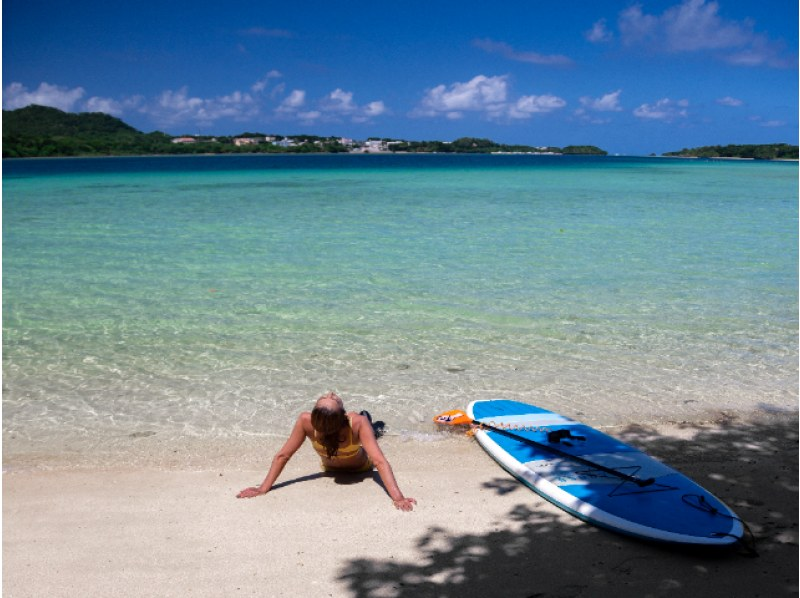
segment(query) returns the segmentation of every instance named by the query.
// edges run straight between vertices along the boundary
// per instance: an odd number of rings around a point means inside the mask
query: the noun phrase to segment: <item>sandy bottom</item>
[[[182,464],[181,459],[156,467],[131,459],[132,466],[20,468],[6,461],[3,482],[3,597],[154,596],[465,597],[725,596],[769,597],[798,595],[798,421],[795,416],[758,421],[730,418],[712,423],[609,430],[689,475],[732,507],[748,524],[756,536],[759,557],[749,557],[739,550],[711,553],[645,543],[598,529],[570,517],[513,480],[468,437],[455,436],[428,443],[389,437],[380,440],[405,494],[419,500],[413,513],[397,512],[375,476],[332,477],[319,473],[318,460],[307,445],[291,461],[271,494],[246,501],[234,498],[239,489],[261,482],[275,447],[252,444],[238,463],[218,458],[213,465]]]

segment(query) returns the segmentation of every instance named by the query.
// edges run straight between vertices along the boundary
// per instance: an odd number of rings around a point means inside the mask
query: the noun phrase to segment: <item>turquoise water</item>
[[[798,220],[797,164],[650,159],[513,156],[209,156],[205,157],[4,161],[3,168],[3,436],[44,443],[85,442],[140,433],[207,438],[284,435],[296,414],[329,388],[340,392],[349,408],[370,410],[398,434],[425,434],[434,414],[478,398],[507,398],[531,402],[598,425],[700,418],[719,409],[791,411],[797,406]]]

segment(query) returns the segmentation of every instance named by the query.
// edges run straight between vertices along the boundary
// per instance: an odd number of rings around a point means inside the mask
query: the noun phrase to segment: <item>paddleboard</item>
[[[705,546],[730,546],[741,540],[745,534],[743,522],[721,501],[689,478],[639,450],[593,428],[559,414],[521,402],[505,400],[481,400],[470,403],[466,413],[476,424],[483,423],[488,427],[477,426],[473,435],[489,455],[518,480],[555,505],[586,522],[617,532],[643,539],[675,544]]]

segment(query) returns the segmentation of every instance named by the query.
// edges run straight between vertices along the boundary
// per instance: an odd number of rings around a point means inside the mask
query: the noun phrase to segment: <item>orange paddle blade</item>
[[[437,424],[444,425],[468,425],[473,421],[463,410],[451,410],[442,413],[434,417],[433,421]]]

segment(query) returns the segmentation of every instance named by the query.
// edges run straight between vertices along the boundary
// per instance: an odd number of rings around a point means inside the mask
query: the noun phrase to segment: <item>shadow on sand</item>
[[[415,562],[403,562],[389,558],[359,559],[344,563],[338,579],[353,597],[514,597],[525,598],[689,596],[718,597],[797,596],[798,572],[797,516],[798,502],[797,440],[798,424],[796,413],[761,424],[726,419],[714,428],[684,425],[685,439],[663,436],[646,427],[630,427],[616,435],[691,477],[732,507],[755,533],[759,558],[747,558],[737,549],[713,552],[659,545],[631,539],[579,522],[543,506],[545,502],[498,468],[498,476],[483,485],[497,494],[516,493],[520,502],[491,529],[466,529],[456,532],[443,528],[433,528],[417,539]]]
[[[338,485],[350,485],[362,483],[367,480],[371,480],[379,486],[388,496],[388,492],[377,470],[373,470],[364,472],[330,472],[322,471],[293,478],[276,484],[272,487],[271,492],[299,483],[309,482],[315,480],[323,478],[331,478]]]

